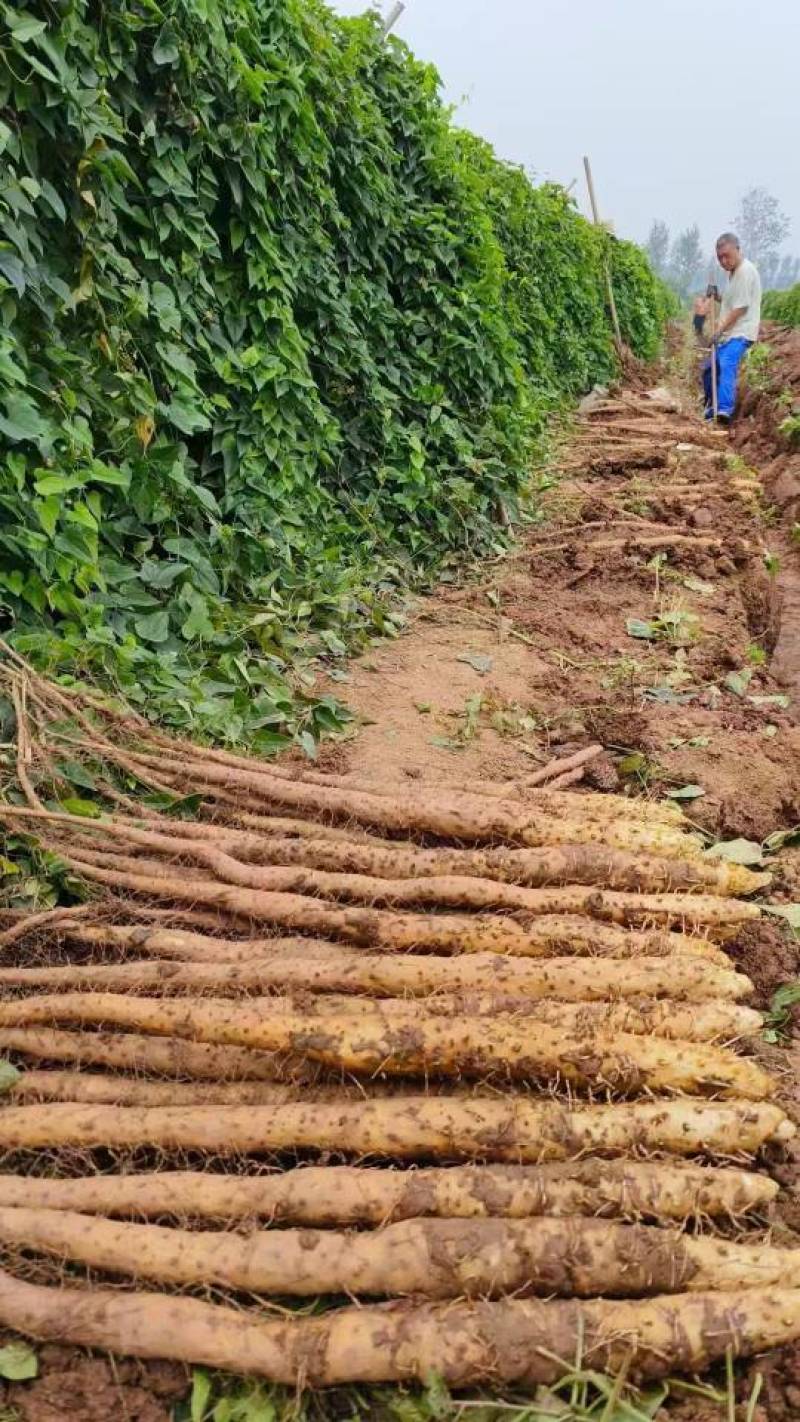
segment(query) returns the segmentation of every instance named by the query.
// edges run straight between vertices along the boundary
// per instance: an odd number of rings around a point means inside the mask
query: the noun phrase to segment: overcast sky
[[[443,77],[445,97],[457,106],[457,121],[492,141],[498,154],[565,184],[577,177],[581,207],[586,208],[581,159],[585,151],[590,155],[603,218],[611,219],[620,235],[644,241],[653,218],[662,217],[675,231],[698,221],[706,244],[733,221],[742,192],[760,184],[775,194],[793,222],[786,248],[800,254],[800,2],[794,0],[667,0],[659,5],[643,0],[438,0],[407,0],[407,9],[395,30],[421,58],[434,62]],[[334,8],[349,15],[364,11],[365,0],[334,0]],[[380,11],[388,12],[392,0],[381,0]]]

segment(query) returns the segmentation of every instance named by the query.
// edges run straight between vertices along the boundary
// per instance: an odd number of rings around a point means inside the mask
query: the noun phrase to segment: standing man
[[[716,246],[717,261],[729,274],[729,282],[722,298],[720,321],[713,338],[711,355],[703,368],[706,419],[713,419],[711,360],[717,360],[718,414],[720,423],[729,424],[735,409],[738,371],[743,357],[759,336],[761,313],[761,282],[756,266],[743,255],[739,240],[733,233],[726,232],[718,240]],[[708,291],[713,300],[717,297],[716,289],[712,287]]]

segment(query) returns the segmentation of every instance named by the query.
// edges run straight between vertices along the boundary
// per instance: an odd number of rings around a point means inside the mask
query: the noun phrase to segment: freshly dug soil
[[[779,427],[788,414],[800,412],[800,329],[788,330],[769,323],[764,328],[764,349],[768,352],[767,365],[746,383],[733,438],[735,448],[747,463],[756,467],[768,499],[778,516],[777,533],[770,537],[780,548],[781,564],[776,590],[780,613],[772,654],[772,670],[795,698],[800,698],[800,547],[792,531],[800,524],[800,448],[782,433]]]
[[[755,986],[754,1005],[760,1008],[768,1008],[772,996],[776,989],[796,977],[798,969],[798,947],[777,922],[762,920],[744,926],[733,942],[726,945],[726,950],[735,961],[738,970],[750,977]]]
[[[187,1396],[190,1389],[189,1372],[183,1365],[164,1361],[115,1360],[89,1356],[80,1349],[52,1344],[38,1348],[39,1376],[30,1382],[6,1385],[3,1402],[21,1422],[122,1422],[171,1422],[175,1404]]]
[[[610,753],[586,772],[587,787],[658,794],[696,784],[706,793],[685,804],[695,822],[720,838],[759,839],[800,822],[800,695],[786,707],[770,699],[787,693],[769,661],[775,646],[786,646],[787,626],[776,581],[765,568],[764,552],[777,546],[773,529],[724,439],[719,449],[674,447],[669,450],[669,467],[654,478],[623,470],[569,476],[545,497],[547,520],[525,543],[463,587],[447,587],[419,604],[407,634],[376,648],[353,665],[348,685],[338,686],[363,721],[360,735],[321,760],[362,780],[520,780],[547,760],[598,739]],[[652,641],[630,636],[628,623],[667,619]],[[710,528],[720,544],[709,548],[668,539],[705,536]],[[637,541],[660,531],[668,541],[659,549]],[[612,550],[603,546],[608,539],[627,540]]]

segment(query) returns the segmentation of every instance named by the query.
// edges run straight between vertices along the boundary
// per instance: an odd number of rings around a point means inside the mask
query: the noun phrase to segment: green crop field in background
[[[800,326],[800,283],[787,290],[775,291],[767,291],[764,296],[762,312],[765,319],[773,320],[781,324],[789,326]]]

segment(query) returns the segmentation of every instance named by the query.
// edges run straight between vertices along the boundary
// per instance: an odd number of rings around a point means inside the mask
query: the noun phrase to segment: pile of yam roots
[[[765,886],[765,876],[708,857],[676,806],[562,788],[577,758],[522,784],[449,788],[417,780],[364,787],[338,775],[256,761],[161,734],[130,712],[87,692],[55,686],[8,656],[0,674],[17,716],[0,817],[9,834],[32,836],[91,888],[86,903],[41,914],[5,915],[0,934],[0,1052],[22,1069],[0,1105],[0,1323],[29,1336],[226,1368],[300,1386],[419,1378],[435,1370],[452,1385],[552,1383],[574,1359],[636,1379],[701,1370],[729,1355],[748,1355],[800,1337],[800,1250],[773,1245],[765,1233],[778,1191],[764,1164],[795,1131],[754,1048],[762,1023],[724,946],[761,911],[747,896]],[[98,818],[64,812],[66,763],[101,810]]]

